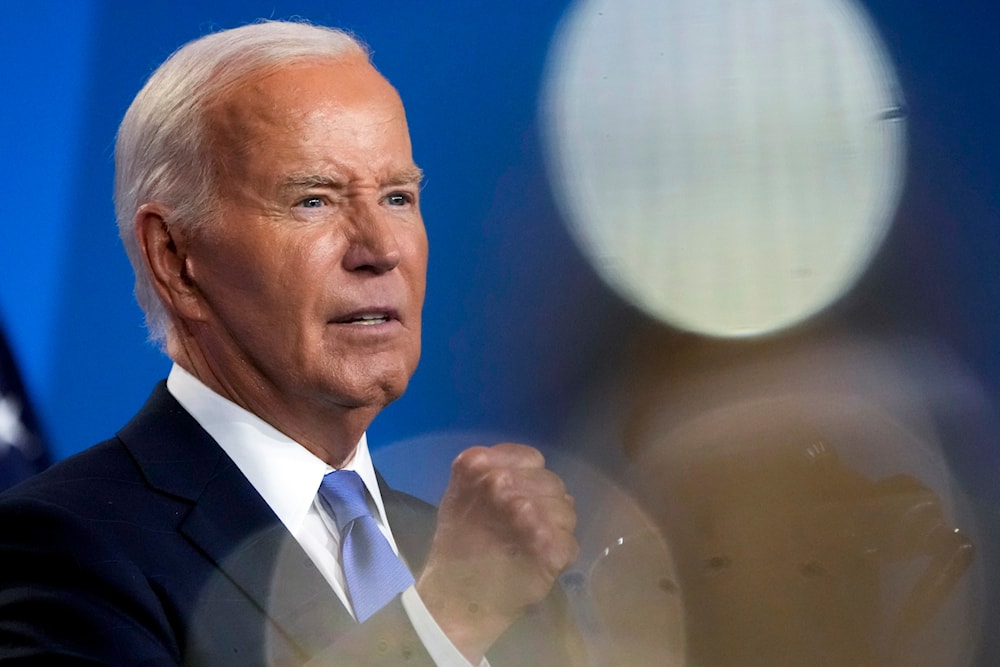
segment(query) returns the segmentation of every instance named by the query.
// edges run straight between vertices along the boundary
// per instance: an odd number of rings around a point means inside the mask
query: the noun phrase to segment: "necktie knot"
[[[339,531],[344,534],[348,525],[353,521],[363,516],[371,516],[366,499],[366,491],[363,481],[355,471],[349,470],[337,470],[325,475],[321,483],[320,492],[323,499],[327,502],[328,508],[333,515]]]

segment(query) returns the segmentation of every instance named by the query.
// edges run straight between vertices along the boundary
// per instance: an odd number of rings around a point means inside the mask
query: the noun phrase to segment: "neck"
[[[347,407],[320,399],[311,401],[307,396],[290,401],[261,378],[252,383],[235,383],[217,371],[204,355],[197,353],[198,347],[183,344],[181,340],[172,337],[168,344],[168,352],[172,360],[214,392],[260,418],[334,468],[341,468],[353,458],[360,439],[379,410],[373,406]]]

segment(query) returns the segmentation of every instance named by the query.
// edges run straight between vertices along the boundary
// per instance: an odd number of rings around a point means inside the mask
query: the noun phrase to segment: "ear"
[[[173,230],[167,222],[168,209],[157,203],[146,203],[139,208],[134,219],[135,234],[146,265],[147,272],[160,298],[176,318],[200,320],[205,318],[205,305],[196,283],[191,279],[188,265],[189,237],[174,225]]]

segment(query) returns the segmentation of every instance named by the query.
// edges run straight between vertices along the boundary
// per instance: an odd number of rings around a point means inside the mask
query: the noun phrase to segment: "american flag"
[[[0,327],[0,491],[20,481],[45,468],[49,463],[49,457],[34,412],[26,394],[13,354],[9,347],[2,327]]]

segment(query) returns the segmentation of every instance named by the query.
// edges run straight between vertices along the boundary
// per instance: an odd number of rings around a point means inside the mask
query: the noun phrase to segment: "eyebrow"
[[[335,189],[342,189],[346,187],[346,183],[328,175],[318,174],[291,174],[281,185],[281,189],[296,189],[301,188],[324,187]],[[413,166],[391,174],[379,184],[388,187],[406,185],[418,184],[424,179],[424,171],[414,164]]]
[[[344,187],[344,183],[329,176],[314,174],[293,174],[286,179],[281,184],[281,189],[292,189],[318,187],[327,187],[335,189],[339,189]]]
[[[386,185],[403,185],[418,184],[422,182],[424,178],[424,171],[419,167],[413,164],[413,166],[391,175],[385,182]]]

